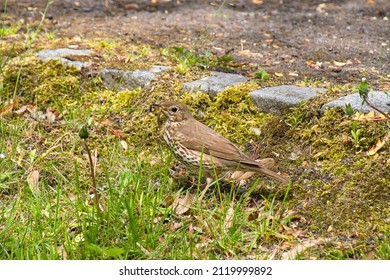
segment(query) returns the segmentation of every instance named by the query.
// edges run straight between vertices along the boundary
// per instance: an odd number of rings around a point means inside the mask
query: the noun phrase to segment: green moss
[[[301,213],[310,218],[317,228],[325,230],[332,226],[332,231],[328,235],[347,235],[353,232],[358,232],[363,235],[371,235],[374,224],[381,232],[388,226],[384,221],[388,212],[390,196],[388,189],[390,182],[390,169],[385,167],[388,163],[389,147],[389,142],[373,157],[366,155],[366,151],[375,145],[378,139],[383,138],[386,132],[386,127],[383,123],[367,122],[359,123],[358,127],[362,132],[362,137],[367,138],[357,146],[350,140],[352,119],[339,108],[327,109],[322,115],[318,101],[304,104],[293,110],[292,114],[287,114],[284,118],[291,128],[286,133],[292,144],[287,150],[298,152],[303,157],[301,161],[296,161],[304,171],[295,183],[293,188],[296,198],[291,201],[292,205],[302,202],[302,196],[308,195]],[[288,145],[288,140],[284,139],[283,145]],[[291,125],[292,118],[297,120]]]
[[[76,68],[70,67],[64,67],[59,60],[51,60],[44,64],[35,57],[20,57],[13,60],[4,67],[2,78],[4,84],[3,95],[9,97],[21,97],[25,102],[37,104],[40,108],[51,103],[58,102],[66,104],[72,103],[74,99],[80,98],[80,84],[81,78],[80,73]]]

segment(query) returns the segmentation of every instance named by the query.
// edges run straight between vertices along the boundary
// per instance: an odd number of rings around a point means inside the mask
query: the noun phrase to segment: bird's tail
[[[267,168],[268,167],[272,167],[274,163],[275,162],[271,159],[266,159],[260,160],[257,162],[254,161],[253,163],[251,162],[240,163],[240,166],[252,171],[259,173],[261,173],[267,176],[275,179],[280,181],[285,184],[287,184],[290,180],[290,179],[281,175]]]
[[[259,172],[265,174],[267,176],[278,180],[285,184],[287,184],[290,180],[290,179],[283,176],[271,170],[261,166],[259,166]]]

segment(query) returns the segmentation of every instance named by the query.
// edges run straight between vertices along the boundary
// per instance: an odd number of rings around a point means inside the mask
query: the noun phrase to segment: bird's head
[[[185,105],[179,102],[175,101],[168,101],[161,104],[152,104],[151,107],[152,110],[155,107],[159,108],[158,120],[160,124],[160,112],[161,112],[167,117],[169,122],[181,122],[193,117],[192,116],[191,113]]]

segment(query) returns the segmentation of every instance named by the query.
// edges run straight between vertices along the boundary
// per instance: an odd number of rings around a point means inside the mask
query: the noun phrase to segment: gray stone
[[[353,93],[327,103],[323,105],[321,109],[324,110],[327,108],[336,107],[341,107],[345,110],[345,105],[349,103],[354,110],[367,113],[371,111],[376,111],[366,104],[362,104],[363,100],[358,93]],[[384,92],[380,91],[370,91],[368,94],[367,99],[372,105],[382,111],[386,112],[390,112],[390,95],[388,95]]]
[[[266,87],[249,93],[250,97],[257,107],[261,112],[272,113],[280,115],[289,108],[297,106],[301,101],[305,101],[309,99],[317,96],[318,92],[326,92],[325,88],[300,87],[292,85],[281,85],[283,86]]]
[[[194,81],[185,83],[183,85],[184,90],[188,92],[196,92],[199,90],[207,93],[213,97],[226,88],[230,86],[242,83],[248,81],[245,77],[237,74],[233,74],[218,72],[213,72],[211,76],[205,77],[199,80]]]
[[[169,67],[168,66],[164,66],[156,65],[147,70],[149,71],[149,72],[157,74],[161,73],[169,69]]]
[[[154,66],[147,70],[142,70],[128,71],[112,69],[103,69],[100,73],[100,77],[102,78],[103,84],[107,89],[120,91],[127,90],[133,90],[139,87],[143,88],[149,86],[152,80],[154,79],[164,71],[170,67],[162,66]]]
[[[80,69],[88,64],[88,62],[73,61],[66,58],[64,57],[69,56],[86,56],[91,54],[93,50],[86,49],[76,50],[78,49],[59,48],[61,49],[50,50],[46,50],[40,51],[36,53],[37,58],[44,62],[55,59],[59,59],[62,63],[64,65],[69,66],[73,66],[79,69]]]

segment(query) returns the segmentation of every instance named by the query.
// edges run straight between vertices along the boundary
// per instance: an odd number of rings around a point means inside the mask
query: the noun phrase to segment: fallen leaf
[[[0,114],[1,115],[8,115],[12,113],[14,108],[14,105],[13,104],[9,104],[7,105],[2,108],[1,107]]]
[[[40,176],[39,172],[36,170],[35,170],[28,174],[27,179],[29,187],[33,194],[35,194],[35,195],[40,193],[40,191],[38,187],[38,183]]]
[[[64,245],[61,245],[57,247],[57,252],[60,257],[61,255],[62,260],[67,260],[67,253],[64,247],[62,246]]]
[[[120,143],[123,149],[126,150],[128,149],[128,145],[126,141],[122,140],[121,139]]]
[[[247,171],[249,172],[239,171],[234,171],[230,177],[233,181],[235,181],[239,183],[252,177],[257,172],[253,172]],[[264,167],[271,168],[273,167],[275,163],[274,159],[270,158],[265,158],[263,159],[258,159],[254,161],[256,161],[263,165]]]
[[[232,180],[236,180],[242,176],[245,172],[243,171],[235,171],[235,173],[234,171],[230,177]]]
[[[124,254],[125,250],[122,248],[116,247],[112,247],[114,248],[110,248],[103,251],[103,253],[110,257],[116,257],[121,255]]]
[[[25,105],[23,106],[14,112],[17,114],[20,115],[24,113],[27,109],[27,107],[30,105]]]
[[[171,231],[175,231],[183,226],[182,225],[182,224],[178,222],[174,222],[170,225],[170,229]]]
[[[238,51],[238,55],[241,56],[243,56],[253,58],[261,58],[264,56],[260,53],[250,52],[252,51],[245,49],[247,50],[244,50]]]
[[[319,238],[321,239],[313,240],[307,240],[294,246],[292,249],[282,254],[282,260],[287,260],[294,259],[305,250],[309,248],[317,245],[326,243],[330,241],[330,239],[325,239]]]
[[[252,3],[256,5],[260,5],[263,4],[263,0],[252,0]]]
[[[106,119],[102,121],[101,120],[100,124],[107,127],[112,127],[114,123],[112,120]]]
[[[123,139],[127,137],[127,136],[123,131],[114,129],[112,128],[110,128],[110,133],[118,137]]]
[[[233,172],[232,178],[233,178],[234,174],[237,178],[234,180],[240,183],[245,180],[249,179],[250,178],[254,175],[256,174],[256,172],[252,172],[248,171],[250,172],[246,172],[237,175],[241,175],[238,177]]]
[[[343,133],[341,136],[343,144],[349,144],[351,141],[348,135],[349,134]]]
[[[375,146],[374,146],[367,151],[366,154],[369,156],[375,155],[379,149],[380,149],[386,144],[390,137],[390,134],[386,134],[383,140],[378,139],[378,140]]]
[[[46,117],[47,121],[50,123],[54,123],[56,119],[56,117],[54,113],[52,112],[51,112],[50,108],[47,108]]]
[[[32,118],[35,119],[36,119],[38,115],[36,106],[30,105],[31,106],[27,106],[27,110]]]
[[[226,214],[224,222],[224,230],[230,229],[233,225],[234,217],[234,203],[232,202]]]
[[[333,64],[336,66],[341,67],[343,66],[352,64],[353,63],[349,60],[348,60],[345,62],[333,61]]]
[[[189,210],[194,198],[192,194],[190,194],[187,190],[185,197],[181,198],[180,197],[176,197],[171,206],[175,214],[179,215],[183,215],[184,214]]]
[[[387,117],[382,114],[377,114],[373,111],[368,112],[370,113],[365,114],[360,112],[356,112],[352,117],[353,120],[361,121],[361,122],[365,121],[369,121],[380,122],[388,121],[388,117]]]
[[[325,13],[326,11],[325,12],[326,4],[324,3],[322,3],[318,5],[316,9],[317,12],[320,13]]]

